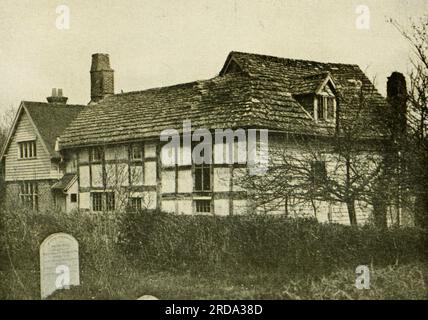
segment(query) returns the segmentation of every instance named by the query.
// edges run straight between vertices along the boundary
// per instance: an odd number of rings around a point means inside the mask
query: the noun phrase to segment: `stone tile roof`
[[[28,112],[30,116],[41,136],[52,158],[53,157],[58,157],[59,153],[55,151],[55,146],[56,140],[64,131],[76,117],[86,106],[80,105],[74,105],[66,104],[68,105],[45,103],[39,102],[23,101],[23,106]]]
[[[232,61],[239,65],[241,72],[247,75],[251,78],[266,82],[270,85],[282,88],[283,92],[290,92],[294,95],[304,94],[308,92],[308,87],[312,87],[316,86],[317,81],[324,79],[324,75],[329,74],[334,82],[340,98],[340,107],[341,111],[340,120],[345,123],[347,119],[353,120],[358,112],[371,123],[371,128],[367,127],[367,136],[383,135],[382,119],[382,115],[387,106],[385,98],[380,95],[372,83],[358,66],[354,64],[332,63],[328,63],[304,60],[290,59],[264,55],[239,52],[231,52],[228,57],[220,73],[223,74],[227,73],[228,64]],[[324,124],[320,123],[315,126],[312,122],[311,127],[316,131]],[[364,96],[364,102],[360,102],[358,96]],[[355,110],[361,107],[362,110]]]
[[[73,180],[77,179],[77,175],[73,173],[68,173],[64,175],[63,176],[63,177],[53,185],[52,185],[51,189],[66,192],[70,186]]]
[[[301,78],[296,78],[292,83],[290,87],[290,91],[295,95],[301,95],[313,93],[318,89],[320,85],[330,74],[329,72],[320,72],[322,73],[317,73],[300,77]]]
[[[191,120],[193,128],[203,127],[207,129],[248,127],[278,130],[295,133],[322,134],[328,135],[332,124],[316,123],[295,98],[296,95],[314,91],[329,73],[340,91],[354,97],[359,90],[357,86],[360,80],[365,93],[370,93],[368,117],[374,111],[385,106],[385,99],[379,94],[359,67],[355,65],[296,60],[246,53],[231,52],[219,76],[212,79],[140,91],[111,95],[97,103],[87,106],[76,118],[60,137],[60,147],[64,148],[120,142],[150,138],[158,138],[161,131],[170,128],[180,130],[184,120]],[[239,71],[228,72],[228,64],[233,60],[239,67]],[[351,109],[347,104],[347,99],[343,99],[342,105],[343,109]]]

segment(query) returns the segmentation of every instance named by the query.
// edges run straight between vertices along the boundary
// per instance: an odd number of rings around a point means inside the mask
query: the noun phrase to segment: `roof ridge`
[[[319,71],[321,72],[317,72],[308,74],[302,74],[300,78],[304,78],[305,79],[317,76],[324,76],[331,75],[331,72],[329,71]]]
[[[60,107],[58,108],[81,107],[85,107],[88,105],[80,104],[69,104],[53,103],[38,101],[22,100],[21,102],[25,104],[41,104],[51,106]],[[27,106],[29,105],[25,105]]]
[[[224,79],[225,76],[220,76],[218,75],[211,78],[207,79],[196,80],[188,82],[179,83],[165,86],[154,87],[146,89],[141,90],[137,90],[117,93],[113,95],[106,96],[106,98],[111,97],[123,96],[130,95],[145,93],[152,91],[154,92],[171,89],[178,88],[190,88],[199,86],[202,84],[207,83],[220,79]]]
[[[254,53],[238,51],[232,51],[231,50],[230,55],[237,54],[239,54],[251,56],[256,56],[262,58],[273,60],[275,60],[278,62],[288,61],[301,62],[309,62],[328,65],[355,66],[359,68],[360,67],[356,64],[348,63],[328,62],[323,62],[314,60],[302,59],[289,58],[270,55]]]
[[[140,90],[131,91],[118,93],[115,94],[110,96],[121,96],[137,94],[144,93],[152,91],[154,92],[168,89],[172,89],[176,87],[179,88],[184,87],[192,87],[201,83],[201,82],[208,81],[213,79],[215,78],[210,78],[212,79],[201,80],[197,80],[189,82],[175,84],[171,85],[156,87]]]

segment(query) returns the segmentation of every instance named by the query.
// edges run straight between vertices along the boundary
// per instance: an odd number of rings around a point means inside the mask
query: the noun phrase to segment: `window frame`
[[[103,210],[103,193],[101,192],[91,192],[91,210],[94,212],[102,212]],[[95,201],[97,201],[97,204],[95,206]],[[96,199],[97,197],[97,200]]]
[[[70,203],[77,203],[78,201],[78,197],[77,193],[71,193],[70,196]]]
[[[143,206],[143,198],[141,197],[129,197],[128,204],[129,209],[133,212],[138,212],[142,210]]]
[[[20,187],[19,194],[19,198],[20,202],[23,206],[27,206],[31,208],[33,210],[38,211],[38,183],[35,181],[22,181]]]
[[[196,214],[211,214],[212,212],[212,199],[194,199],[195,211]],[[202,210],[197,210],[201,208],[201,204],[204,209]]]
[[[26,141],[19,141],[18,144],[18,159],[20,160],[35,159],[37,158],[37,147],[36,140],[28,140]]]
[[[316,101],[317,101],[315,110],[314,111],[316,121],[319,121],[334,122],[336,118],[336,104],[337,104],[335,96],[323,94],[320,94],[316,96]],[[332,112],[333,114],[332,118],[329,114],[329,102],[330,100],[333,108]]]
[[[329,96],[328,98],[327,96],[326,114],[326,121],[335,121],[336,117],[336,98],[334,97]],[[330,115],[329,108],[330,107],[329,102],[331,101],[332,112],[332,116]]]
[[[143,146],[142,146],[138,144],[132,144],[130,148],[130,160],[133,161],[142,161],[143,159]],[[135,157],[135,154],[134,150],[138,150],[139,152],[140,157]]]
[[[91,149],[90,147],[89,159],[91,163],[100,163],[103,161],[104,155],[104,150],[100,147],[92,147]],[[95,155],[99,156],[99,158],[97,157],[96,159]]]
[[[199,192],[211,192],[212,190],[212,176],[211,172],[212,166],[211,164],[207,164],[204,163],[195,165],[194,166],[194,191]],[[199,177],[198,171],[200,171],[200,183],[201,187],[202,188],[198,189],[198,175]],[[205,184],[207,180],[209,184],[208,188],[205,188]]]
[[[115,192],[113,191],[106,191],[100,192],[94,191],[92,192],[91,193],[91,210],[94,212],[112,212],[116,210],[116,201]],[[94,202],[97,201],[97,203]]]

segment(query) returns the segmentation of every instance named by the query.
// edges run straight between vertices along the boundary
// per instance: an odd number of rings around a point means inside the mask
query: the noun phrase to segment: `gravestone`
[[[47,237],[42,243],[40,247],[40,272],[41,298],[43,299],[47,297],[57,290],[62,289],[68,289],[72,286],[76,286],[80,284],[79,269],[79,264],[78,241],[72,236],[65,233],[56,233]]]
[[[160,300],[156,297],[151,295],[144,295],[140,297],[136,300]]]

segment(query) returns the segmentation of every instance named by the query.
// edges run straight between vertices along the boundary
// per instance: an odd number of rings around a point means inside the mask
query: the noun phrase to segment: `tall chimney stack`
[[[399,135],[403,134],[406,128],[407,99],[407,93],[406,82],[405,78],[403,74],[398,72],[393,72],[387,81],[387,99],[391,109],[390,111],[391,115],[390,119],[391,123],[390,124],[392,128],[394,135]]]
[[[107,95],[114,94],[114,70],[110,66],[109,56],[110,55],[106,54],[97,53],[92,55],[92,62],[90,74],[91,74],[91,102],[97,102],[102,99]]]

